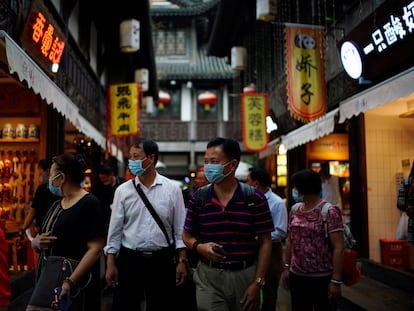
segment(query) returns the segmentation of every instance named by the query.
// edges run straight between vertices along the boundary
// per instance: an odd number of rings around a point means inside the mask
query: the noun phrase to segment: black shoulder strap
[[[139,184],[137,186],[136,184],[134,178],[132,181],[135,188],[138,193],[143,201],[145,205],[164,234],[168,244],[171,248],[172,245],[169,238],[168,234],[164,225],[158,214],[157,214],[155,210],[144,193]]]
[[[246,203],[249,208],[255,206],[255,189],[254,187],[242,182],[240,184]]]
[[[198,189],[195,194],[195,200],[197,209],[201,209],[203,208],[206,201],[208,190],[210,188],[211,184],[210,184],[203,186]]]

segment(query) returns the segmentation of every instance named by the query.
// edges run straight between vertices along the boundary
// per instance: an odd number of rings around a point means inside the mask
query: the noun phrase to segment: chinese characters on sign
[[[109,85],[110,110],[111,134],[113,136],[133,135],[138,133],[138,83],[129,83],[125,84]]]
[[[41,53],[53,63],[51,64],[59,64],[64,49],[65,43],[59,37],[54,34],[54,26],[50,23],[48,24],[44,15],[40,12],[37,13],[36,23],[32,27],[33,31],[32,38],[34,42],[40,46]]]
[[[33,1],[25,26],[21,40],[22,40],[22,45],[31,56],[48,72],[55,73],[58,71],[65,45],[66,38],[65,37],[49,12],[40,1]]]
[[[259,152],[267,148],[268,141],[268,134],[266,130],[266,117],[268,109],[267,94],[242,94],[242,134],[244,147],[249,151],[254,152]]]
[[[289,109],[294,117],[304,122],[308,122],[318,118],[325,114],[326,110],[326,95],[325,76],[324,53],[324,39],[323,28],[316,26],[310,26],[286,24],[286,39],[288,82],[287,86],[288,90],[288,99]]]
[[[119,137],[124,137],[124,153],[126,150],[126,137],[131,137],[139,134],[139,106],[140,96],[138,83],[130,83],[111,85],[108,88],[108,95],[109,103],[107,106],[109,110],[107,114],[109,123],[108,141],[113,137],[117,137],[117,146],[119,146]]]
[[[363,49],[365,56],[372,52],[376,49],[378,53],[382,52],[390,46],[396,43],[405,39],[408,34],[412,34],[414,30],[414,0],[407,5],[402,7],[401,16],[397,16],[392,14],[387,17],[387,19],[383,25],[371,33],[372,42],[366,45]]]

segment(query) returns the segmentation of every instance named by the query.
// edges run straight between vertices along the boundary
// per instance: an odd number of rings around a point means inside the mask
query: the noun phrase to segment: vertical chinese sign
[[[58,24],[43,3],[44,1],[36,0],[32,2],[20,39],[22,46],[29,55],[49,74],[57,74],[62,55],[64,51],[66,39]]]
[[[122,143],[123,147],[123,153],[126,154],[127,148],[127,138],[132,139],[134,135],[139,135],[139,108],[140,96],[138,83],[126,83],[122,84],[109,85],[108,89],[108,95],[107,97],[109,101],[108,105],[107,118],[108,131],[107,144],[110,145],[111,140],[114,136],[116,139],[116,145],[119,149],[120,138],[124,139]]]
[[[287,71],[288,81],[287,85],[288,101],[288,107],[293,117],[303,122],[309,122],[319,118],[326,113],[327,106],[325,76],[324,41],[324,34],[323,27],[310,25],[306,25],[286,24],[285,32],[286,34],[286,43]]]
[[[266,130],[266,118],[268,110],[268,99],[266,94],[242,94],[241,100],[242,104],[242,132],[243,144],[246,149],[251,152],[259,152],[266,149],[269,140],[267,131]]]

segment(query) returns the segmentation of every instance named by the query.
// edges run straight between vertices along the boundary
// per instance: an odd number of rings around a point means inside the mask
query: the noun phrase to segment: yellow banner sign
[[[268,134],[266,130],[266,118],[268,110],[268,100],[266,94],[242,94],[241,103],[242,101],[242,129],[243,145],[248,151],[255,152],[259,152],[267,148],[268,141]]]
[[[111,133],[110,136],[118,136],[137,135],[139,132],[139,98],[138,83],[128,83],[122,84],[110,85],[108,93],[109,103],[109,117]]]
[[[326,88],[325,82],[324,35],[323,28],[319,26],[307,25],[286,24],[286,43],[287,73],[288,81],[287,85],[288,101],[288,105],[292,116],[303,122],[308,122],[319,118],[325,114],[327,109]]]

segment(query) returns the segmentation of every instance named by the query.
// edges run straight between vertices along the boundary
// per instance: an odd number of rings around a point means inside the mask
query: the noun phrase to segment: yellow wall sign
[[[110,136],[120,136],[137,135],[139,132],[139,98],[138,83],[128,83],[124,84],[110,85],[108,91],[109,105],[109,114],[108,112],[111,133]]]
[[[259,152],[267,148],[268,140],[268,134],[266,130],[266,118],[268,111],[268,101],[267,94],[242,94],[241,103],[242,101],[242,130],[243,144],[246,150],[253,152]]]

